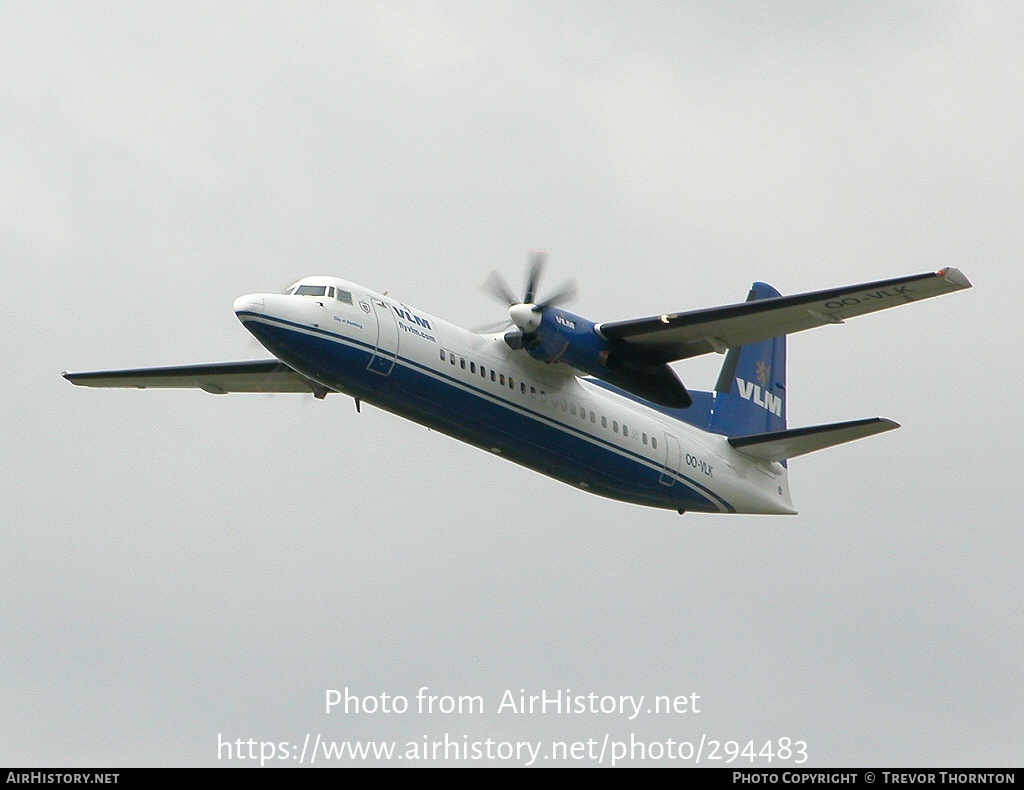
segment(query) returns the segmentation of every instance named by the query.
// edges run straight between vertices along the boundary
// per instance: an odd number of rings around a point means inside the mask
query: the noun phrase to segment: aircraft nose
[[[242,296],[235,300],[233,304],[233,311],[239,316],[245,313],[263,314],[265,307],[265,301],[262,295],[255,294]]]

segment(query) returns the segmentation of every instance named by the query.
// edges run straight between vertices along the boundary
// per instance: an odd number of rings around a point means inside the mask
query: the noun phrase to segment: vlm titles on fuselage
[[[337,392],[379,407],[589,492],[643,506],[712,513],[795,514],[789,491],[787,459],[898,427],[893,421],[877,417],[799,428],[787,426],[786,334],[969,287],[970,283],[956,268],[786,297],[764,283],[754,283],[744,303],[618,322],[595,323],[557,306],[571,295],[569,288],[544,301],[536,293],[544,258],[538,255],[532,261],[525,297],[517,298],[499,276],[492,274],[488,289],[508,305],[507,331],[476,333],[354,282],[328,276],[304,277],[281,293],[260,293],[237,298],[233,308],[240,321],[272,355],[273,359],[183,366],[62,374],[75,384],[98,387],[185,387],[220,394],[232,392],[307,392],[319,398]],[[726,355],[714,391],[688,390],[669,363],[712,351]]]

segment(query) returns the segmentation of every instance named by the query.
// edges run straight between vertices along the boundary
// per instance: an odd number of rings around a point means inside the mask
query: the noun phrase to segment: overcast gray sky
[[[804,3],[777,3],[65,3],[5,3],[0,15],[0,255],[6,282],[2,448],[0,763],[32,765],[218,765],[217,738],[300,743],[308,732],[329,739],[618,739],[806,740],[810,765],[1021,765],[1022,674],[1020,320],[1024,137],[1024,12],[1013,2]],[[356,415],[349,399],[74,389],[58,375],[73,370],[244,359],[263,356],[230,311],[234,297],[323,272],[348,278],[469,327],[502,317],[477,287],[493,267],[517,283],[530,249],[550,251],[549,288],[574,275],[582,287],[574,310],[599,321],[740,301],[755,278],[790,293],[958,265],[975,289],[791,338],[789,415],[792,426],[884,414],[903,429],[791,463],[797,518],[680,516],[595,498],[371,407]],[[660,716],[497,714],[502,692],[567,689],[604,695],[701,694],[701,713]],[[487,712],[473,716],[324,714],[325,689],[412,696],[420,689],[484,697]],[[711,388],[719,357],[676,366],[689,386]]]

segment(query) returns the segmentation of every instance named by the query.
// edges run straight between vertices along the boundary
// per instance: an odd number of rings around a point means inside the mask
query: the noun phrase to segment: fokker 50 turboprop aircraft
[[[789,492],[787,459],[899,427],[895,422],[880,417],[789,429],[786,414],[786,335],[972,286],[956,268],[785,297],[765,283],[754,283],[745,302],[719,307],[599,324],[559,308],[575,289],[567,287],[544,301],[536,294],[545,256],[534,254],[524,297],[518,299],[497,272],[490,276],[486,289],[508,304],[507,331],[472,332],[352,282],[327,276],[305,277],[282,292],[238,297],[233,311],[275,359],[212,364],[62,374],[74,384],[97,387],[198,388],[214,394],[234,392],[307,392],[320,399],[335,391],[375,405],[587,491],[635,504],[686,511],[795,515]],[[714,391],[687,390],[668,363],[712,352],[726,354]]]

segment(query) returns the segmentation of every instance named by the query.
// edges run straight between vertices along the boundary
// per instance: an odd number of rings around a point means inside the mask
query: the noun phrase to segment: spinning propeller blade
[[[510,308],[510,319],[474,330],[480,333],[499,331],[508,326],[515,325],[527,336],[539,326],[539,316],[546,308],[568,303],[578,295],[578,286],[574,280],[570,280],[547,298],[537,302],[537,296],[541,278],[547,261],[547,253],[539,250],[530,254],[528,263],[525,294],[521,300],[517,298],[502,275],[496,270],[492,271],[482,285],[481,290]]]

